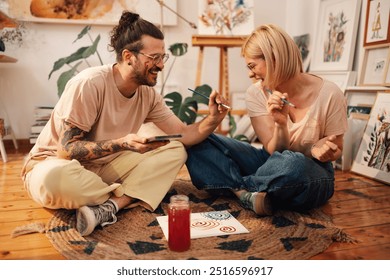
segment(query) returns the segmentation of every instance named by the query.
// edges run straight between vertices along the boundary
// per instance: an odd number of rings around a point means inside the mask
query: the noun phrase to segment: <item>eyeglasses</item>
[[[252,71],[253,71],[253,70],[257,65],[258,64],[254,64],[250,63],[246,65],[249,70]],[[265,56],[263,54],[259,56],[259,59],[265,60]]]
[[[256,64],[248,64],[246,65],[249,70],[252,71],[253,71],[253,70],[256,66]]]
[[[151,59],[152,59],[153,64],[155,65],[161,62],[161,60],[163,64],[168,60],[169,56],[169,54],[158,54],[151,56],[153,55],[149,55],[141,52],[138,52],[138,53],[147,57]]]

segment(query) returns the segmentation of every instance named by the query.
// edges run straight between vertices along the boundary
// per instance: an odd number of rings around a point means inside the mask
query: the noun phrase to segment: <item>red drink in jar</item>
[[[189,200],[187,196],[183,195],[175,195],[170,198],[169,210],[168,215],[168,243],[170,250],[180,252],[187,251],[190,247],[190,211]]]

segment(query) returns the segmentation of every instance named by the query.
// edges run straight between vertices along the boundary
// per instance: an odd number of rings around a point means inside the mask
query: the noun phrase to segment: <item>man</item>
[[[140,205],[150,210],[155,210],[170,188],[173,181],[186,160],[187,156],[184,146],[190,146],[200,142],[213,132],[226,115],[226,109],[220,105],[224,100],[214,91],[209,98],[210,114],[201,121],[188,126],[181,122],[166,105],[162,97],[151,88],[156,84],[158,74],[163,68],[168,56],[165,52],[164,36],[156,26],[133,13],[125,11],[122,15],[118,25],[111,32],[111,48],[116,52],[117,62],[112,65],[107,65],[86,69],[69,81],[48,123],[41,133],[27,160],[22,173],[26,188],[31,198],[44,207],[55,209],[61,208],[77,209],[77,222],[76,227],[82,236],[90,235],[97,225],[108,225],[116,222],[116,213],[122,208]],[[136,135],[142,124],[151,121],[161,130],[167,134],[182,134],[180,141],[167,141],[147,142],[147,138]]]

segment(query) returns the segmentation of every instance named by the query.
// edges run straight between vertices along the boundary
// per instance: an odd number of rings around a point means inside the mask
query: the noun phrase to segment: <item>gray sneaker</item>
[[[96,206],[83,206],[78,209],[76,213],[76,228],[78,232],[79,232],[81,236],[86,236],[92,233],[97,225],[103,226],[115,223],[117,220],[116,214],[118,210],[116,205],[111,201],[109,200],[104,203],[100,205]]]
[[[244,192],[240,197],[240,201],[244,208],[250,209],[254,211],[257,215],[264,216],[272,215],[272,208],[269,197],[266,192]]]

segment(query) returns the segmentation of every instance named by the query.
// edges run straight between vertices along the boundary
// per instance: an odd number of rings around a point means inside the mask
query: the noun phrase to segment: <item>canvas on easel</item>
[[[234,0],[199,0],[199,13],[198,20],[199,34],[204,35],[248,35],[254,30],[254,0],[242,0],[238,1]]]

